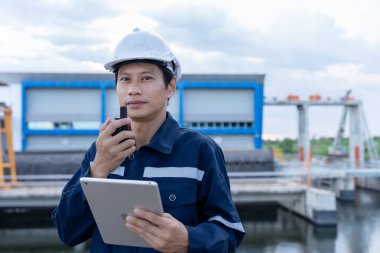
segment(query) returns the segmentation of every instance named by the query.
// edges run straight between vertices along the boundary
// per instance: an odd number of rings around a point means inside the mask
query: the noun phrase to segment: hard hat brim
[[[112,72],[115,72],[117,68],[124,64],[123,63],[127,64],[133,62],[141,62],[150,63],[163,66],[166,66],[165,61],[164,63],[161,59],[147,58],[137,58],[139,59],[134,58],[132,59],[128,58],[124,58],[122,59],[114,60],[107,63],[104,66],[105,69]],[[174,73],[172,73],[176,76],[177,82],[181,77],[181,67],[179,62],[175,57],[173,60],[175,66],[174,67]],[[163,64],[158,64],[161,63]]]

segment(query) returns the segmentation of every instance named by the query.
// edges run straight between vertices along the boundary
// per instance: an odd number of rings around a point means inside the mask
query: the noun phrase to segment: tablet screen
[[[130,231],[125,225],[125,219],[127,215],[132,213],[135,208],[139,208],[161,214],[163,210],[158,184],[153,181],[131,180],[118,179],[98,178],[82,177],[80,181],[83,190],[104,242],[109,244],[122,245],[141,247],[150,247],[146,242],[137,235]]]

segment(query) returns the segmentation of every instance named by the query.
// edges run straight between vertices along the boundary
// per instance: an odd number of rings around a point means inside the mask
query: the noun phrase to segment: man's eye
[[[120,77],[120,79],[118,80],[122,81],[126,81],[130,80],[126,77]]]
[[[144,76],[143,75],[142,80],[149,80],[154,79],[150,76]]]

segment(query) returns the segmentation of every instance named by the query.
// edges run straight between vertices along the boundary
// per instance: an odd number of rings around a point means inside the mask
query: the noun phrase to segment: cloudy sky
[[[374,135],[380,135],[380,118],[378,113],[380,106],[380,0],[318,0],[313,1],[299,0],[234,1],[212,0],[171,1],[93,0],[84,1],[74,0],[14,0],[10,1],[0,0],[0,49],[0,72],[104,72],[103,63],[110,57],[117,42],[135,27],[160,33],[168,41],[182,63],[184,73],[234,73],[265,74],[265,95],[267,99],[284,99],[290,94],[297,94],[303,99],[308,99],[309,95],[318,94],[323,98],[339,99],[351,88],[353,98],[362,100],[370,132]],[[297,136],[297,113],[294,107],[266,107],[264,111],[264,137],[293,137]],[[314,107],[310,109],[310,135],[315,136],[334,136],[337,130],[342,108]]]

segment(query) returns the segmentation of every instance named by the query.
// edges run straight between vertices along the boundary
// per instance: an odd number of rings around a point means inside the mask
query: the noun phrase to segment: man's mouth
[[[128,102],[127,101],[127,105],[135,105],[147,103],[145,101],[139,100],[133,100]]]

